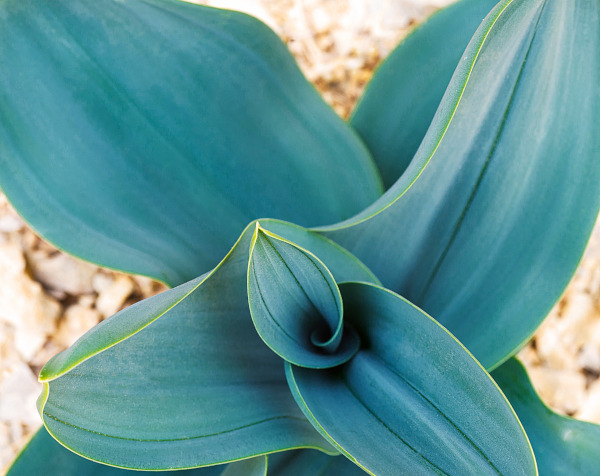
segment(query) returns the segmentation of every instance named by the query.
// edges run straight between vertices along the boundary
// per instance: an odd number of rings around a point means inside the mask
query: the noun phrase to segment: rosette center
[[[344,324],[342,299],[335,280],[325,265],[312,253],[264,229],[258,223],[251,243],[248,271],[248,296],[250,309],[255,328],[266,345],[288,362],[304,367],[315,368],[328,368],[346,363],[358,350],[361,342],[353,329]]]

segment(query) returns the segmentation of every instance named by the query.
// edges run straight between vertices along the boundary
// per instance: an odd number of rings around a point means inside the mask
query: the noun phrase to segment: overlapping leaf
[[[300,366],[314,368],[326,368],[339,365],[349,360],[358,350],[360,343],[358,337],[352,329],[344,327],[343,307],[339,290],[331,273],[318,257],[290,242],[261,228],[258,224],[251,243],[248,270],[248,298],[251,315],[256,329],[263,340],[272,350],[286,360]]]
[[[273,454],[268,456],[268,469],[267,476],[346,476],[364,476],[365,472],[359,467],[343,456],[331,456],[324,453],[312,450],[297,450]]]
[[[126,470],[105,465],[101,465],[81,457],[63,447],[50,436],[45,429],[42,428],[36,432],[9,469],[6,476],[26,476],[30,475],[63,476],[136,476],[147,475],[147,472]],[[174,472],[169,471],[153,473],[160,476],[264,476],[266,468],[266,457],[262,456],[253,459],[240,461],[226,466],[214,466]]]
[[[408,166],[419,146],[432,120],[461,56],[480,23],[487,14],[496,4],[498,0],[462,0],[437,12],[411,32],[378,68],[353,113],[350,122],[360,135],[371,152],[387,188],[394,184]]]
[[[530,336],[555,303],[577,266],[598,212],[600,200],[596,185],[600,182],[600,134],[600,5],[596,1],[528,0],[502,0],[486,18],[466,50],[424,140],[408,169],[380,200],[353,219],[325,230],[328,236],[341,243],[370,267],[387,287],[403,295],[439,320],[489,369],[498,365]]]
[[[48,240],[71,253],[99,264],[153,277],[175,286],[215,267],[250,220],[266,216],[286,219],[302,225],[328,224],[353,215],[380,195],[380,179],[369,155],[357,136],[322,100],[300,72],[289,52],[275,34],[254,18],[236,12],[213,9],[175,0],[54,0],[4,0],[0,7],[0,186],[27,221]]]
[[[282,360],[263,343],[254,328],[248,307],[247,290],[247,273],[250,242],[256,227],[252,223],[225,259],[211,273],[130,307],[97,326],[69,349],[53,358],[40,373],[45,389],[40,399],[40,408],[47,430],[69,448],[94,460],[128,468],[159,469],[183,468],[221,463],[271,452],[300,447],[315,447],[327,452],[336,452],[308,423],[295,403],[286,384]],[[260,222],[267,231],[271,225],[284,237],[298,237],[307,250],[318,251],[336,278],[374,281],[362,264],[338,246],[321,237],[293,225],[266,220]]]
[[[566,476],[582,476],[596,474],[599,469],[600,425],[579,421],[556,414],[543,403],[533,388],[521,363],[513,358],[495,370],[492,375],[511,403],[518,415],[528,435],[535,453],[541,475]]]
[[[323,370],[305,369],[286,363],[287,378],[297,402],[311,422],[336,448],[370,473],[378,476],[404,474],[537,474],[535,460],[525,433],[512,409],[492,379],[458,341],[434,320],[397,295],[377,286],[349,283],[340,285],[346,311],[345,317],[355,326],[361,338],[362,349],[350,362],[341,367]]]

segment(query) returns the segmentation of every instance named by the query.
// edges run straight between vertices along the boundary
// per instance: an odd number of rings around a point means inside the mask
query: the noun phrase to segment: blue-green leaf
[[[394,184],[407,167],[422,141],[462,54],[481,21],[496,4],[498,0],[462,0],[437,12],[411,32],[377,69],[352,115],[350,122],[360,135],[371,152],[380,171],[386,188]]]
[[[512,404],[530,439],[541,475],[566,476],[584,476],[598,474],[599,468],[600,426],[556,414],[543,403],[533,388],[525,370],[521,363],[513,358],[496,369],[492,375]]]
[[[294,450],[268,455],[268,476],[364,476],[365,472],[359,467],[343,456],[331,456],[324,453],[312,450]]]
[[[79,456],[60,445],[50,436],[43,426],[34,435],[18,456],[9,469],[6,476],[35,476],[39,475],[50,476],[132,476],[148,475],[148,472],[136,471],[128,471],[110,466],[98,464]],[[262,456],[222,466],[214,466],[174,472],[169,471],[153,473],[159,476],[256,476],[265,476],[266,457]]]
[[[311,447],[335,453],[334,449],[314,431],[294,402],[284,376],[283,361],[262,342],[253,325],[248,306],[247,289],[247,273],[251,239],[256,227],[252,222],[225,259],[210,273],[129,307],[98,325],[66,351],[54,357],[42,370],[40,377],[45,388],[38,404],[47,430],[67,447],[94,460],[128,468],[153,469],[185,468],[221,463],[292,448]],[[270,220],[261,220],[261,225],[266,231],[272,226],[286,239],[290,236],[300,237],[307,250],[318,250],[334,276],[360,280],[368,273],[362,264],[338,246],[324,238],[295,226]]]
[[[386,286],[409,299],[441,322],[488,368],[494,368],[516,350],[531,335],[559,297],[579,262],[599,209],[600,159],[600,5],[597,1],[529,0],[503,0],[488,16],[468,46],[430,128],[410,167],[380,201],[351,220],[328,229],[328,236],[342,244],[370,267]]]
[[[344,248],[320,234],[296,225],[278,220],[269,219],[260,221],[261,226],[269,231],[310,252],[319,258],[331,273],[337,283],[348,281],[360,281],[380,285],[381,283],[369,268]]]
[[[154,469],[174,469],[222,463],[274,451],[304,446],[329,449],[304,419],[290,395],[284,377],[281,359],[265,346],[256,333],[249,314],[246,291],[246,271],[252,227],[245,233],[225,260],[210,274],[132,306],[100,324],[68,350],[51,360],[40,374],[46,391],[39,399],[42,417],[49,432],[73,451],[97,461],[127,468]]]
[[[256,457],[231,463],[225,466],[220,476],[266,476],[267,472],[267,456],[258,456]],[[201,469],[205,470],[211,467]]]
[[[358,350],[360,343],[357,335],[349,328],[344,328],[342,300],[334,278],[329,270],[315,255],[264,229],[257,223],[250,247],[250,256],[248,268],[248,300],[253,322],[259,335],[272,350],[287,361],[303,367],[324,368],[340,365],[350,359]]]
[[[362,349],[351,361],[341,367],[322,370],[308,369],[286,364],[288,382],[297,402],[307,417],[333,446],[367,471],[378,476],[405,474],[488,474],[531,475],[537,473],[534,457],[526,435],[511,407],[490,376],[457,340],[433,319],[394,293],[373,285],[349,283],[340,285],[345,309],[345,318],[355,326],[361,338]]]
[[[0,186],[22,215],[45,238],[79,257],[110,267],[150,276],[174,286],[213,268],[250,221],[263,216],[286,219],[302,225],[322,225],[350,217],[379,196],[382,186],[372,159],[352,129],[335,115],[301,74],[291,55],[274,33],[256,19],[240,13],[209,8],[175,0],[52,0],[3,0],[0,9]]]

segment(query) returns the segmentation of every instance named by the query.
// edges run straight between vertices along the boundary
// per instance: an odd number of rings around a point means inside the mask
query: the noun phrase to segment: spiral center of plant
[[[264,229],[258,223],[251,243],[248,271],[248,295],[250,311],[256,330],[266,345],[285,360],[299,366],[313,368],[330,368],[345,363],[358,351],[360,341],[355,331],[344,325],[342,299],[335,280],[325,265],[312,253]]]

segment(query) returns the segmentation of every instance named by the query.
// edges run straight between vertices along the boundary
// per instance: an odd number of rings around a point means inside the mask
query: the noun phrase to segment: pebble
[[[0,291],[0,320],[11,325],[14,329],[14,341],[16,350],[24,361],[28,361],[37,353],[49,336],[54,332],[57,319],[61,311],[59,303],[45,294],[40,284],[32,280],[28,275],[26,271],[25,259],[19,245],[12,243],[0,245],[0,275],[3,281]]]
[[[588,372],[592,373],[596,377],[600,376],[600,346],[596,343],[591,342],[584,345],[583,346],[577,358],[577,362],[578,366]]]
[[[25,226],[21,218],[15,215],[10,214],[6,215],[0,217],[0,232],[7,233],[16,232],[22,229]]]
[[[79,304],[75,304],[68,307],[65,311],[63,317],[60,321],[57,331],[52,338],[56,344],[65,348],[70,346],[86,332],[101,321],[100,313],[95,309]]]
[[[0,400],[0,421],[15,421],[30,427],[34,427],[39,425],[41,420],[36,410],[36,405],[37,395],[42,391],[42,386],[27,364],[19,361],[14,361],[8,368],[4,368],[0,380],[0,394],[2,397]]]
[[[105,271],[101,270],[93,276],[92,283],[93,288],[96,293],[100,294],[112,285],[114,278],[111,274]]]
[[[124,275],[117,275],[113,282],[101,291],[96,302],[96,307],[97,309],[103,317],[108,317],[114,314],[120,310],[128,297],[129,297],[134,290],[134,285],[132,279]]]
[[[527,369],[536,390],[544,401],[562,413],[572,415],[581,407],[585,398],[586,379],[584,375],[576,371],[561,370],[540,366]]]
[[[600,423],[600,379],[598,379],[590,386],[584,401],[579,410],[575,415],[575,417],[582,420],[596,423]]]
[[[29,254],[28,259],[33,277],[48,289],[68,294],[75,295],[85,294],[94,292],[92,281],[98,269],[98,267],[62,253],[51,256],[47,256],[44,252],[35,252]]]
[[[168,289],[167,286],[164,285],[155,281],[150,278],[143,276],[132,276],[135,282],[139,289],[139,292],[144,296],[152,296]]]

